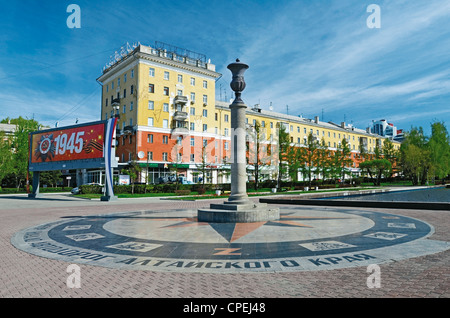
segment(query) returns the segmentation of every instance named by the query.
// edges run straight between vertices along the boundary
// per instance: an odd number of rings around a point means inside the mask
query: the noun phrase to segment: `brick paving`
[[[69,196],[47,195],[47,200],[29,200],[19,196],[0,197],[0,298],[101,298],[105,297],[116,298],[287,298],[295,297],[319,298],[398,298],[402,297],[427,298],[446,298],[450,296],[450,251],[398,261],[381,265],[381,287],[370,289],[366,283],[369,274],[366,267],[357,267],[324,271],[224,274],[140,271],[115,269],[86,265],[81,265],[81,288],[67,288],[66,281],[69,275],[66,270],[69,263],[35,256],[17,249],[10,243],[10,239],[17,231],[33,226],[57,220],[61,217],[130,211],[144,211],[150,208],[163,209],[189,209],[209,206],[212,201],[167,201],[155,199],[130,199],[117,202],[104,202],[79,199],[73,199]],[[384,209],[378,211],[408,216],[422,220],[434,226],[436,232],[427,239],[449,241],[450,225],[449,211],[396,210],[388,211]],[[366,209],[374,212],[378,209]]]

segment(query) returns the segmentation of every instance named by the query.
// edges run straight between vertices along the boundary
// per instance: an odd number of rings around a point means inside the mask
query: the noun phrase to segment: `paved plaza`
[[[370,298],[391,297],[444,298],[450,296],[449,210],[430,210],[280,205],[280,219],[266,222],[217,224],[196,221],[196,211],[220,200],[183,201],[154,198],[121,199],[113,202],[77,198],[67,194],[47,194],[41,199],[30,200],[24,195],[0,196],[1,232],[0,259],[0,298],[87,297],[240,298],[347,297]],[[67,283],[72,263],[79,267],[80,288],[70,288]],[[380,285],[370,285],[376,272]]]

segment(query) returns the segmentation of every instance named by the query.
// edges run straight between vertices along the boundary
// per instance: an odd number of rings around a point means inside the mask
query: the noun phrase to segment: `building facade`
[[[119,116],[116,143],[116,153],[121,167],[125,167],[131,162],[135,162],[141,166],[140,182],[157,183],[164,181],[175,173],[185,181],[198,182],[204,178],[206,182],[219,183],[229,182],[229,163],[231,151],[231,114],[228,103],[215,100],[215,82],[222,76],[215,71],[215,66],[203,55],[157,42],[153,47],[140,45],[123,54],[104,69],[102,74],[97,80],[102,86],[101,118],[106,119],[112,116]],[[370,129],[361,130],[344,123],[338,124],[322,122],[318,118],[308,119],[265,110],[256,106],[247,110],[247,127],[250,135],[257,122],[260,127],[258,157],[270,155],[266,162],[266,169],[263,173],[264,178],[273,178],[277,143],[277,128],[283,125],[289,133],[291,145],[301,147],[305,146],[308,134],[312,134],[318,140],[324,139],[329,150],[338,150],[344,137],[350,145],[352,164],[348,169],[357,174],[361,146],[369,153],[373,153],[377,144],[380,147],[385,137],[371,132]],[[248,146],[250,155],[255,139],[249,138]],[[394,147],[398,148],[400,143],[394,141]]]

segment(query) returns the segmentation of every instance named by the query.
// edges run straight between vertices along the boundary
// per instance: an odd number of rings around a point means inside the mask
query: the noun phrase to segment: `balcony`
[[[189,130],[185,127],[175,127],[177,128],[173,128],[171,132],[172,135],[189,135]]]
[[[188,113],[183,111],[175,111],[174,116],[173,114],[173,119],[179,121],[185,121],[188,117]]]
[[[186,96],[178,95],[174,98],[174,104],[177,105],[175,104],[180,104],[184,105],[188,102],[188,98]]]

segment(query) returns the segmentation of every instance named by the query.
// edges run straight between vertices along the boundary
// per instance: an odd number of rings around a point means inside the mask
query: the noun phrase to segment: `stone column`
[[[197,215],[199,222],[228,223],[244,223],[266,221],[279,219],[279,208],[270,208],[264,203],[254,203],[248,199],[246,191],[246,182],[247,178],[246,169],[246,144],[245,113],[247,107],[241,98],[241,93],[246,87],[243,75],[249,66],[237,60],[228,66],[234,76],[230,85],[237,96],[230,106],[231,112],[231,126],[232,132],[231,147],[232,151],[231,162],[231,193],[229,199],[222,204],[211,204],[209,209],[199,209]]]
[[[247,107],[240,97],[242,92],[246,86],[243,75],[249,66],[237,60],[235,63],[231,63],[227,68],[231,70],[233,77],[230,85],[236,95],[236,98],[230,106],[231,112],[231,135],[232,139],[231,146],[231,193],[228,202],[232,204],[245,204],[249,203],[248,197],[246,193],[246,182],[247,178],[246,167],[246,147],[245,140],[246,136],[245,123],[246,125],[245,116]]]

